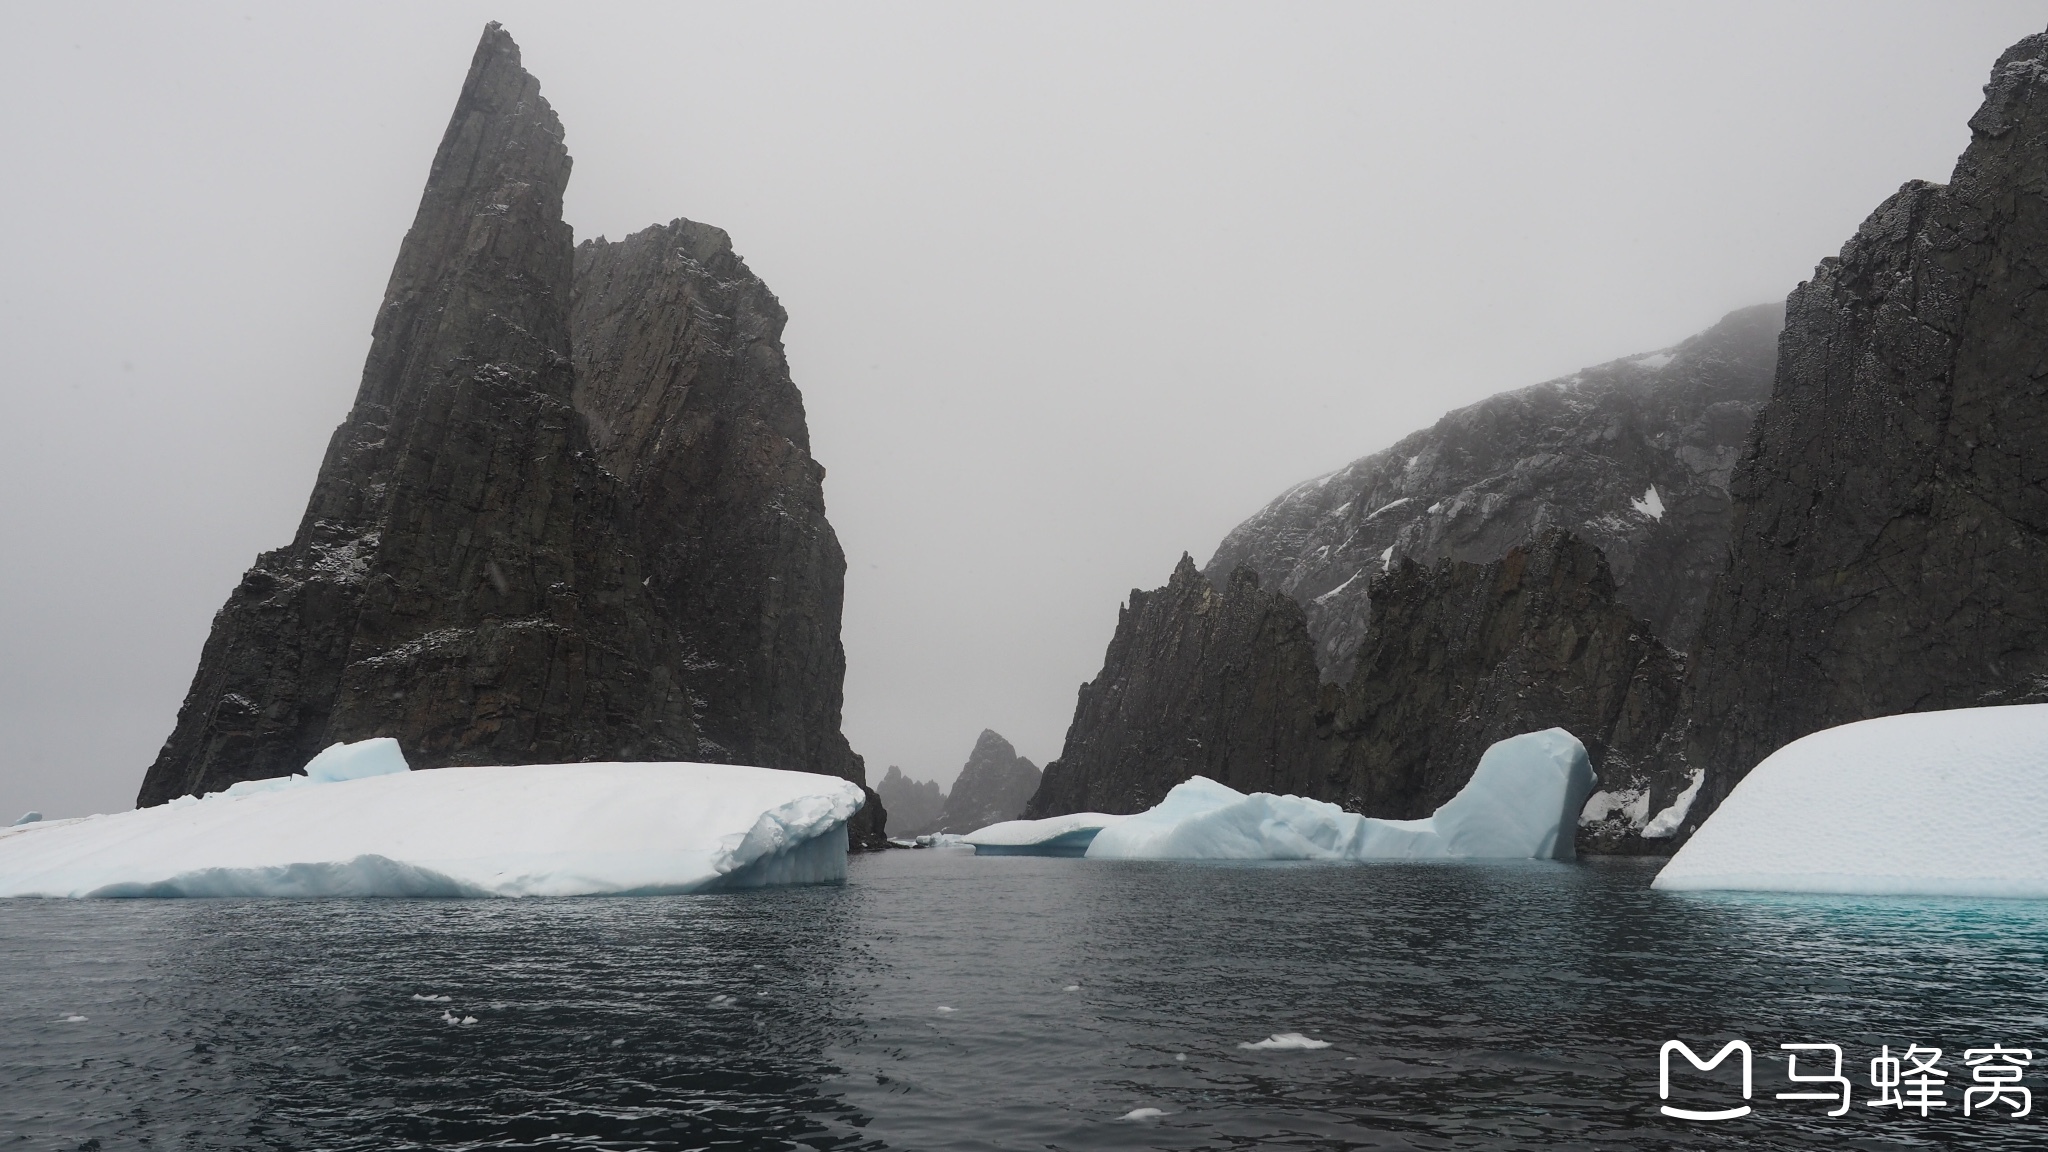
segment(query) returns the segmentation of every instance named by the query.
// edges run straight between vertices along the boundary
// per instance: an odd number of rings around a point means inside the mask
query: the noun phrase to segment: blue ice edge
[[[313,862],[261,867],[199,869],[154,882],[109,884],[85,894],[88,899],[245,898],[285,898],[534,899],[497,893],[429,868],[368,853],[346,861]],[[703,881],[643,886],[557,897],[571,899],[593,897],[687,895],[767,887],[845,884],[849,840],[844,821],[788,850],[763,855],[727,873]]]

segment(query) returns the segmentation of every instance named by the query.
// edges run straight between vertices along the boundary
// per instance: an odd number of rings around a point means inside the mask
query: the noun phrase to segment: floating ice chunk
[[[941,1014],[948,1014],[955,1013],[957,1009],[949,1006],[941,1005],[936,1008],[937,1012]]]
[[[1158,806],[1103,828],[1086,849],[1090,859],[1354,860],[1478,858],[1573,859],[1575,824],[1592,789],[1592,774],[1584,746],[1566,730],[1555,728],[1498,741],[1485,752],[1470,781],[1428,819],[1388,820],[1358,816],[1326,802],[1264,793],[1247,795],[1199,775],[1176,786]]]
[[[95,818],[34,825],[0,835],[0,896],[549,896],[674,893],[766,885],[844,881],[847,820],[862,804],[861,789],[844,780],[813,774],[728,765],[633,763],[464,767],[415,772],[392,769],[393,757],[374,748],[329,760],[318,781],[310,775],[247,783],[207,798]]]
[[[1666,508],[1653,482],[1645,491],[1642,497],[1632,500],[1631,505],[1635,511],[1660,522]]]
[[[1275,1033],[1264,1040],[1253,1042],[1240,1042],[1237,1048],[1251,1050],[1313,1050],[1326,1048],[1331,1046],[1330,1042],[1313,1039],[1297,1032]]]
[[[960,841],[973,847],[977,855],[1024,855],[1077,857],[1083,855],[1101,830],[1124,820],[1124,816],[1090,812],[1084,812],[1036,820],[1012,820],[989,825],[964,835]]]
[[[86,1016],[74,1014],[70,1014],[61,1018],[59,1022],[70,1023],[81,1023],[89,1021]]]
[[[1671,804],[1659,812],[1644,825],[1640,835],[1646,839],[1664,839],[1673,836],[1684,822],[1702,786],[1705,774],[1703,770],[1696,769],[1692,771],[1690,783]]]
[[[1063,988],[1063,992],[1070,993],[1078,992],[1082,990],[1082,986],[1078,983],[1068,985]]]
[[[1119,1121],[1142,1122],[1168,1115],[1164,1110],[1152,1107],[1141,1107],[1130,1111],[1118,1118]]]
[[[17,827],[23,826],[43,821],[43,814],[39,811],[32,810],[25,813],[12,824]]]
[[[428,994],[413,994],[410,999],[417,1002],[440,1003],[450,1002],[451,997],[446,995]]]
[[[2048,703],[1895,715],[1826,729],[1785,745],[1753,768],[1655,878],[1653,887],[1666,890],[1739,890],[1846,894],[2048,898]]]
[[[305,765],[302,773],[311,781],[317,783],[331,783],[410,771],[397,740],[388,738],[377,738],[351,743],[335,743],[326,748]]]
[[[623,1038],[617,1038],[610,1041],[610,1047],[615,1048],[619,1048],[624,1046],[626,1042]]]
[[[478,1019],[473,1016],[464,1016],[459,1023],[463,1026],[470,1026],[478,1023]]]

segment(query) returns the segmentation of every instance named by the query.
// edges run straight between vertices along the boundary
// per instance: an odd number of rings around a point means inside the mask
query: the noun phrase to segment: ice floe
[[[996,823],[971,832],[960,838],[960,842],[972,846],[977,855],[1027,855],[1077,857],[1084,855],[1101,830],[1129,818],[1124,816],[1090,812],[1084,812],[1035,820],[1015,820]]]
[[[1266,1039],[1255,1042],[1240,1042],[1237,1047],[1248,1050],[1315,1050],[1331,1047],[1330,1042],[1314,1039],[1298,1032],[1274,1033]]]
[[[1735,890],[1842,894],[2048,898],[2048,719],[2048,705],[2034,704],[1895,715],[1827,729],[1792,742],[1758,763],[1659,873],[1652,886],[1664,890]]]
[[[327,749],[299,776],[241,783],[219,793],[118,814],[0,828],[0,896],[99,897],[202,896],[381,896],[456,897],[683,893],[723,888],[841,881],[846,876],[846,822],[863,803],[859,787],[834,777],[753,767],[680,763],[617,763],[468,767],[409,772],[395,742],[374,740]]]
[[[1555,728],[1498,741],[1485,752],[1468,783],[1428,819],[1388,820],[1360,816],[1328,803],[1296,796],[1242,793],[1199,775],[1175,787],[1157,807],[1104,825],[1085,849],[1090,859],[1372,860],[1478,858],[1573,859],[1576,822],[1592,790],[1593,778],[1584,745],[1563,729]]]

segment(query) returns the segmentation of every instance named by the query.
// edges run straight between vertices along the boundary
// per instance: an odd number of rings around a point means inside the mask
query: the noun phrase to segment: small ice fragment
[[[1264,1040],[1256,1042],[1239,1042],[1238,1048],[1250,1050],[1310,1050],[1330,1047],[1330,1042],[1312,1039],[1298,1032],[1275,1033]]]
[[[729,1004],[735,1002],[735,997],[729,994],[717,994],[712,997],[710,1003],[717,1005]]]
[[[88,1018],[82,1015],[72,1014],[61,1017],[61,1022],[70,1023],[77,1023],[86,1022]]]
[[[1186,1058],[1186,1053],[1176,1053],[1174,1057],[1176,1062],[1185,1062]]]
[[[1161,1109],[1149,1107],[1142,1107],[1133,1110],[1119,1117],[1119,1121],[1148,1121],[1168,1114]]]
[[[444,1010],[441,1019],[444,1024],[455,1025],[460,1023],[459,1019],[454,1016],[451,1012]]]
[[[622,1037],[618,1039],[614,1039],[610,1042],[610,1046],[614,1048],[622,1047],[625,1043],[625,1041]]]
[[[449,995],[430,994],[414,994],[410,997],[412,1001],[433,1003],[440,1002],[448,1002],[452,999]]]
[[[1071,993],[1080,991],[1082,987],[1079,983],[1067,985],[1063,989],[1064,992]]]
[[[465,1016],[459,1021],[460,1025],[465,1026],[475,1025],[478,1021],[476,1017],[472,1016]]]
[[[942,1005],[937,1007],[936,1011],[943,1014],[949,1014],[958,1011],[954,1008],[949,1006]]]

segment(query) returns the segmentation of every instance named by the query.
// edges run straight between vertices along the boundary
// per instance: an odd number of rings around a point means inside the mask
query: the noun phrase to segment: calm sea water
[[[1961,1114],[1962,1049],[1998,1043],[2033,1048],[2045,1066],[2022,1082],[2048,1090],[2048,908],[2025,903],[1674,896],[1648,891],[1653,868],[1626,862],[1543,865],[1228,866],[972,857],[952,850],[857,857],[845,887],[679,898],[480,902],[342,901],[0,902],[0,1148],[502,1149],[1721,1148],[2048,1148],[2048,1099],[2027,1119]],[[1742,1120],[1693,1124],[1659,1116],[1657,1053],[1665,1039],[1685,1039],[1703,1054],[1736,1037],[1757,1049],[1754,1114]],[[1866,1106],[1869,1057],[1914,1044],[1943,1047],[1950,1107],[1927,1119]],[[1821,1104],[1775,1101],[1786,1084],[1780,1042],[1842,1044],[1858,1102],[1838,1120]],[[1328,1043],[1314,1051],[1239,1047],[1287,1031]],[[1676,1093],[1740,1094],[1692,1075]]]

